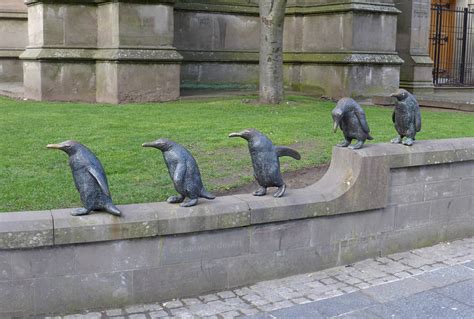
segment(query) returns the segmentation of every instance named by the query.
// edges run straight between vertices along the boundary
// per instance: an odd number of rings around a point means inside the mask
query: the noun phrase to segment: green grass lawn
[[[46,149],[46,144],[61,142],[68,139],[75,139],[88,146],[100,159],[107,173],[113,199],[118,204],[163,201],[174,191],[160,152],[154,149],[141,148],[141,143],[163,137],[167,137],[189,148],[199,164],[205,185],[210,190],[224,189],[252,181],[252,172],[246,141],[227,137],[230,132],[254,127],[266,134],[278,145],[291,145],[302,153],[302,161],[296,161],[290,158],[282,158],[282,169],[288,171],[329,162],[331,147],[341,139],[341,133],[333,134],[330,112],[335,104],[306,97],[288,97],[288,102],[280,106],[260,106],[243,103],[240,97],[226,99],[188,100],[157,104],[127,105],[94,105],[74,103],[43,103],[0,98],[0,212],[24,210],[35,210],[81,206],[80,201],[72,180],[66,154],[60,151]],[[423,129],[417,139],[433,139],[474,136],[474,114],[443,112],[423,110]],[[386,142],[395,136],[389,108],[365,107],[375,143]]]

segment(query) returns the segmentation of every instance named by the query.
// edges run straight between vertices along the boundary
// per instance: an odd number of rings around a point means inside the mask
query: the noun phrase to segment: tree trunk
[[[284,93],[283,84],[283,32],[286,4],[287,0],[260,0],[259,3],[261,24],[260,53],[260,103],[278,104],[282,101]]]

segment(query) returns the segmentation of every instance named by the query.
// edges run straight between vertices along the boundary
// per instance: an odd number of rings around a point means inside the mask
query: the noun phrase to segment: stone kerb
[[[6,213],[0,214],[0,249],[33,248],[38,247],[172,235],[227,229],[276,222],[374,210],[387,207],[389,203],[391,169],[470,161],[474,161],[474,138],[465,138],[434,141],[419,141],[412,147],[384,144],[368,145],[364,149],[356,151],[334,147],[331,165],[326,175],[318,182],[306,188],[288,191],[287,195],[279,200],[269,197],[256,198],[250,195],[240,195],[220,197],[213,201],[202,201],[197,207],[183,208],[165,203],[155,203],[124,205],[120,207],[123,212],[123,217],[119,218],[106,214],[95,214],[83,217],[70,216],[71,209],[52,210],[39,213],[26,212]]]

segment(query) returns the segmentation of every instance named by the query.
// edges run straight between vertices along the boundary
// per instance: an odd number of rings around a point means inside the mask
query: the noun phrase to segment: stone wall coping
[[[56,4],[99,4],[115,2],[129,3],[148,4],[157,4],[161,3],[170,4],[174,4],[176,0],[25,0],[25,5],[31,5],[39,3]]]
[[[27,20],[27,12],[25,11],[0,11],[0,19],[10,19]]]
[[[359,151],[334,147],[329,169],[325,176],[315,184],[301,189],[289,189],[284,197],[276,199],[271,196],[257,197],[245,194],[219,197],[212,201],[201,199],[199,205],[189,208],[183,208],[163,202],[125,205],[119,206],[124,216],[120,218],[104,213],[97,213],[79,217],[70,215],[72,208],[35,212],[12,212],[0,214],[0,249],[30,248],[47,246],[139,238],[200,232],[241,227],[252,225],[341,214],[383,208],[387,206],[391,168],[396,168],[440,164],[474,160],[474,138],[460,138],[428,141],[418,141],[411,147],[389,144],[369,144]]]

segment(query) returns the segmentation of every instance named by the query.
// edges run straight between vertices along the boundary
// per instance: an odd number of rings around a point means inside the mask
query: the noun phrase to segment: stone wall
[[[258,83],[259,29],[258,7],[253,0],[153,0],[147,1],[123,0],[27,0],[29,33],[26,37],[25,14],[21,16],[22,28],[3,32],[14,35],[15,50],[3,53],[4,57],[15,54],[16,60],[22,48],[28,47],[23,54],[25,81],[25,97],[37,100],[59,100],[115,103],[171,100],[179,97],[179,88],[256,88]],[[371,96],[375,94],[386,94],[398,88],[402,61],[395,51],[397,17],[399,13],[392,0],[296,0],[288,2],[284,39],[285,84],[287,89],[332,96]],[[21,75],[5,66],[4,78]],[[2,14],[0,14],[0,35],[2,30]]]
[[[402,61],[395,52],[397,11],[392,1],[334,1],[308,0],[308,1],[288,1],[284,35],[285,84],[288,89],[338,97],[347,96],[369,96],[373,94],[385,94],[399,87],[399,69]],[[181,0],[175,3],[175,45],[184,58],[181,75],[184,88],[211,87],[226,84],[230,87],[257,87],[258,80],[259,42],[260,31],[258,13],[258,7],[252,2],[242,0],[222,1],[208,1],[204,0],[190,1]]]
[[[363,150],[334,149],[330,169],[320,181],[306,188],[288,191],[283,198],[278,199],[268,196],[261,198],[245,195],[220,197],[212,201],[202,200],[197,207],[183,208],[165,203],[153,203],[121,206],[123,218],[100,213],[81,217],[70,216],[71,209],[34,212],[0,213],[0,316],[24,316],[28,314],[65,313],[100,307],[113,307],[136,303],[143,303],[193,295],[245,285],[260,281],[351,263],[365,258],[383,255],[474,235],[474,138],[432,141],[418,141],[413,147],[385,144],[367,145]]]
[[[19,58],[20,55],[28,43],[27,34],[27,21],[26,6],[24,5],[22,0],[2,0],[0,3],[0,82],[22,82],[23,78],[22,64]]]

